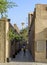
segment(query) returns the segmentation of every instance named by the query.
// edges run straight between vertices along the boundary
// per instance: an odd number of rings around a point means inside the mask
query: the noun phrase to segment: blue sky
[[[19,7],[15,7],[13,8],[8,10],[8,18],[12,19],[11,20],[11,22],[12,26],[15,22],[19,28],[20,30],[22,28],[21,23],[24,22],[25,24],[24,28],[26,25],[27,27],[28,19],[28,14],[29,12],[33,12],[35,5],[35,4],[39,4],[39,3],[43,4],[47,4],[47,0],[11,0],[11,1],[15,2],[18,6]],[[9,1],[10,1],[10,0],[9,0]]]

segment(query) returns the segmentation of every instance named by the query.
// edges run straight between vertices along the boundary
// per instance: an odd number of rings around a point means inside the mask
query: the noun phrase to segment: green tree
[[[29,27],[25,28],[20,31],[22,37],[26,42],[28,39],[28,28]]]
[[[15,35],[12,29],[11,28],[8,32],[8,38],[9,40],[13,40],[15,36]]]
[[[9,8],[14,8],[12,7],[17,6],[15,3],[7,0],[0,0],[0,13],[2,18],[4,13],[6,16],[6,12],[7,12]]]
[[[15,32],[11,29],[8,31],[8,39],[11,40],[15,39],[16,41],[20,41],[21,40],[21,36]]]

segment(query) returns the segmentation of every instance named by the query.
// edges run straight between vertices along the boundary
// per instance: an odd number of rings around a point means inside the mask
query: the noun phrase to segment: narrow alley
[[[33,62],[33,59],[31,55],[27,49],[26,50],[25,55],[22,49],[16,56],[14,57],[16,58],[14,58],[10,61],[15,62]]]
[[[47,65],[47,63],[41,63],[33,62],[32,56],[31,55],[27,49],[26,50],[25,56],[23,50],[20,51],[15,57],[16,58],[14,58],[8,63],[2,63],[2,65]],[[0,63],[0,65],[1,65],[1,64]]]

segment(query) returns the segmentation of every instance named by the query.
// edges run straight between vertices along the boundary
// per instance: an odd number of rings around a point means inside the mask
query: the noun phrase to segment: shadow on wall
[[[47,36],[47,28],[44,28],[46,29],[42,29],[44,30],[40,32],[36,34],[35,35],[35,39],[38,40],[46,40]]]

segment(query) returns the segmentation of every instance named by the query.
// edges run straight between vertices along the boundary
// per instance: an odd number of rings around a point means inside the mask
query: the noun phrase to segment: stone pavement
[[[30,62],[10,62],[8,63],[0,63],[0,65],[47,65],[47,63],[42,63]]]
[[[12,59],[9,63],[5,62],[7,63],[0,63],[0,65],[47,65],[47,63],[41,63],[33,62],[32,56],[31,55],[28,50],[26,50],[26,54],[24,55],[23,51],[22,51],[16,55],[15,59]]]
[[[15,59],[12,59],[13,62],[32,62],[33,60],[31,55],[27,49],[25,55],[22,49],[21,52],[20,52],[16,55]]]

